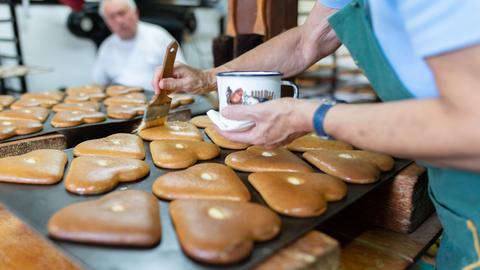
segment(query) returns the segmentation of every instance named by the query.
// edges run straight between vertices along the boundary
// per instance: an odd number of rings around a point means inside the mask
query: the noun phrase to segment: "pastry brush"
[[[160,126],[165,124],[170,108],[171,102],[171,98],[167,96],[167,91],[160,89],[160,93],[154,95],[152,99],[148,104],[145,110],[142,121],[140,125],[134,132],[138,132],[144,129],[156,126]],[[175,59],[178,48],[178,44],[174,39],[168,46],[165,52],[161,73],[161,78],[167,78],[172,77]]]

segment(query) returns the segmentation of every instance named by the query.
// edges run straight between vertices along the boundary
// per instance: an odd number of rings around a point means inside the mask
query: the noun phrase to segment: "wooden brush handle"
[[[179,45],[178,45],[177,41],[173,40],[167,47],[166,51],[165,52],[163,61],[161,74],[161,78],[168,78],[172,77],[173,73],[174,65],[177,52],[178,48]]]

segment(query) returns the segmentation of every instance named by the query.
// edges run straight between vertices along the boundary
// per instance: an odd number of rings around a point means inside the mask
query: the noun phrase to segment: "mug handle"
[[[299,89],[297,85],[296,84],[289,81],[282,80],[281,83],[281,85],[288,86],[292,87],[294,90],[293,98],[297,99],[298,97],[299,99]]]

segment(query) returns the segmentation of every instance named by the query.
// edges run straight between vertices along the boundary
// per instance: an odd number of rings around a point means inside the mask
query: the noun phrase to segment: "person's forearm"
[[[334,107],[327,113],[324,123],[324,127],[327,133],[340,140],[348,142],[359,148],[388,154],[398,157],[421,160],[437,165],[455,167],[461,169],[475,170],[480,171],[480,164],[472,161],[480,159],[480,126],[478,122],[480,115],[476,115],[462,111],[439,99],[433,100],[416,100],[386,103],[357,105],[338,105]]]
[[[332,9],[316,4],[305,24],[291,29],[279,35],[251,50],[239,57],[219,67],[209,70],[210,79],[210,83],[214,82],[215,75],[220,72],[238,70],[273,70],[282,72],[286,78],[297,74],[305,70],[318,60],[332,53],[338,48],[340,44],[334,32],[327,21],[328,17],[337,10]]]
[[[219,67],[216,71],[245,70],[273,70],[282,72],[287,77],[298,73],[307,68],[312,60],[306,59],[302,54],[301,47],[302,25],[289,30],[282,34],[273,38],[267,42],[260,45],[254,49],[247,52],[243,55]]]

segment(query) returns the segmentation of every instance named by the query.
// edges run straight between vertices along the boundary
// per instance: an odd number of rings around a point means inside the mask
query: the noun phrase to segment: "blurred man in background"
[[[137,86],[142,87],[147,90],[152,90],[151,81],[152,77],[157,66],[161,65],[164,57],[165,50],[169,43],[174,39],[166,30],[159,26],[139,21],[139,13],[136,5],[133,0],[102,0],[99,11],[112,33],[101,45],[95,63],[93,71],[93,82],[104,85],[111,84],[120,84],[130,86]],[[186,62],[180,49],[179,49],[176,60],[185,64]]]

